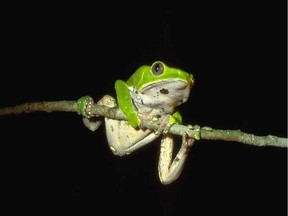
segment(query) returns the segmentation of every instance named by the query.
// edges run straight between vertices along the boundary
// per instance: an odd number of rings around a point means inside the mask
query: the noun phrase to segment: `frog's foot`
[[[89,118],[83,117],[82,119],[85,126],[86,127],[90,130],[92,131],[96,131],[100,126],[102,123],[101,119],[100,121],[98,117],[93,117]]]
[[[193,146],[195,139],[196,138],[193,138],[189,137],[187,133],[185,133],[182,137],[182,145],[186,146],[187,149],[189,149]]]
[[[117,103],[115,98],[109,95],[104,95],[97,103],[97,104],[106,106],[112,108],[113,108],[117,107]]]
[[[84,116],[85,118],[89,118],[93,117],[92,113],[91,112],[92,105],[94,104],[94,101],[92,97],[88,96],[85,96],[81,97],[81,98],[77,100],[77,113],[80,115]]]
[[[93,115],[92,116],[91,109],[94,103],[93,98],[89,96],[82,96],[77,102],[77,112],[78,114],[83,116],[82,119],[84,124],[89,130],[93,131],[97,130],[102,123],[102,121],[97,118],[99,116]]]
[[[77,112],[83,116],[83,122],[84,124],[89,130],[94,131],[98,129],[102,123],[102,120],[100,120],[98,115],[94,115],[91,113],[91,109],[94,103],[92,98],[88,96],[84,96],[77,101]],[[112,108],[117,106],[116,100],[111,96],[107,95],[105,95],[96,103],[99,105],[103,105]]]
[[[170,115],[165,115],[163,116],[159,119],[156,120],[159,122],[159,126],[157,130],[156,129],[155,134],[159,134],[164,133],[164,134],[168,133],[172,125],[178,122],[174,116]]]

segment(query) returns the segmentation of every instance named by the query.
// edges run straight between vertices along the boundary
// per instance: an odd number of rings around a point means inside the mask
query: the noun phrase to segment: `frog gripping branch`
[[[161,136],[160,147],[160,153],[158,165],[159,178],[163,184],[169,184],[178,179],[183,169],[190,149],[193,145],[195,140],[203,139],[233,141],[258,146],[268,146],[268,145],[287,148],[287,138],[283,138],[270,135],[266,136],[258,136],[244,133],[239,130],[219,130],[208,127],[190,126],[183,126],[181,114],[175,108],[188,100],[192,86],[194,85],[194,79],[193,75],[179,69],[170,67],[161,61],[156,61],[151,66],[145,65],[138,68],[127,81],[117,80],[115,83],[116,99],[109,95],[106,95],[95,104],[90,96],[85,96],[76,101],[66,101],[44,102],[25,103],[14,107],[8,107],[0,109],[0,115],[8,115],[26,113],[38,111],[59,111],[76,112],[83,117],[84,126],[95,132],[102,123],[101,117],[104,116],[107,140],[111,150],[115,155],[124,156],[150,143]],[[182,136],[182,144],[173,160],[172,155],[174,143],[173,134]]]
[[[190,138],[185,133],[182,137],[182,145],[174,160],[172,159],[173,145],[173,136],[168,132],[170,127],[176,123],[181,124],[181,116],[178,111],[173,117],[175,107],[187,101],[194,82],[193,75],[179,69],[169,67],[160,61],[157,61],[150,66],[142,66],[125,82],[121,80],[117,80],[115,84],[118,106],[126,116],[127,121],[113,120],[105,117],[106,133],[110,148],[114,154],[122,156],[128,154],[141,147],[150,143],[158,137],[164,132],[161,141],[160,155],[158,167],[159,167],[159,175],[160,179],[163,184],[168,184],[174,181],[179,177],[185,163],[189,150],[194,142],[194,138]],[[155,121],[159,123],[159,129],[155,131],[147,129],[141,129],[141,119]],[[111,107],[117,107],[115,99],[111,96],[106,95],[97,103]],[[84,107],[89,107],[91,99],[87,98],[87,103],[83,103],[82,99],[78,103],[81,111],[86,109]],[[87,108],[83,115],[88,117],[90,112]],[[89,128],[94,128],[88,124],[85,119],[85,125]],[[96,123],[92,121],[92,126]]]

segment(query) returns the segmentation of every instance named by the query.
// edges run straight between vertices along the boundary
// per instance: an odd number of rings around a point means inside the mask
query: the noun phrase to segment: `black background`
[[[118,79],[126,80],[140,65],[149,64],[156,60],[162,60],[170,66],[178,67],[193,74],[196,80],[190,99],[179,108],[186,124],[206,125],[220,129],[237,129],[257,135],[274,135],[287,138],[286,4],[284,0],[256,1],[245,1],[222,1],[164,2],[158,5],[139,1],[125,5],[110,2],[105,6],[98,5],[58,4],[37,5],[17,4],[4,7],[5,14],[2,19],[1,34],[1,107],[36,101],[76,100],[83,95],[91,95],[96,101],[106,94],[114,95],[114,82]],[[232,142],[200,140],[193,146],[181,177],[175,183],[165,186],[160,183],[157,172],[160,139],[126,157],[113,156],[108,147],[103,126],[93,134],[84,127],[80,116],[74,113],[53,112],[49,113],[34,113],[16,116],[0,117],[2,160],[1,172],[3,203],[10,212],[14,211],[43,213],[48,212],[82,213],[87,212],[94,214],[99,212],[132,215],[140,213],[154,215],[179,215],[184,213],[194,215],[232,215],[236,213],[248,215],[287,215],[287,149],[271,147],[254,147]]]

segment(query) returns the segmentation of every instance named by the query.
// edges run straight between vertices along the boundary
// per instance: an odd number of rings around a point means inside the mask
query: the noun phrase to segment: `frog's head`
[[[140,67],[129,79],[127,82],[128,85],[133,87],[139,92],[146,95],[150,95],[150,98],[154,97],[156,100],[164,101],[174,107],[179,105],[185,102],[188,98],[192,87],[194,83],[194,79],[193,75],[186,72],[180,69],[171,67],[168,66],[161,61],[156,61],[150,66],[145,65]]]

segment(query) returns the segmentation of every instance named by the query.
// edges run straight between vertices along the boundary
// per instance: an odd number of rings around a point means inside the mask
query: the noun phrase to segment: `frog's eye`
[[[163,63],[159,62],[155,62],[152,66],[151,69],[152,73],[157,76],[161,75],[164,71],[164,67]]]

